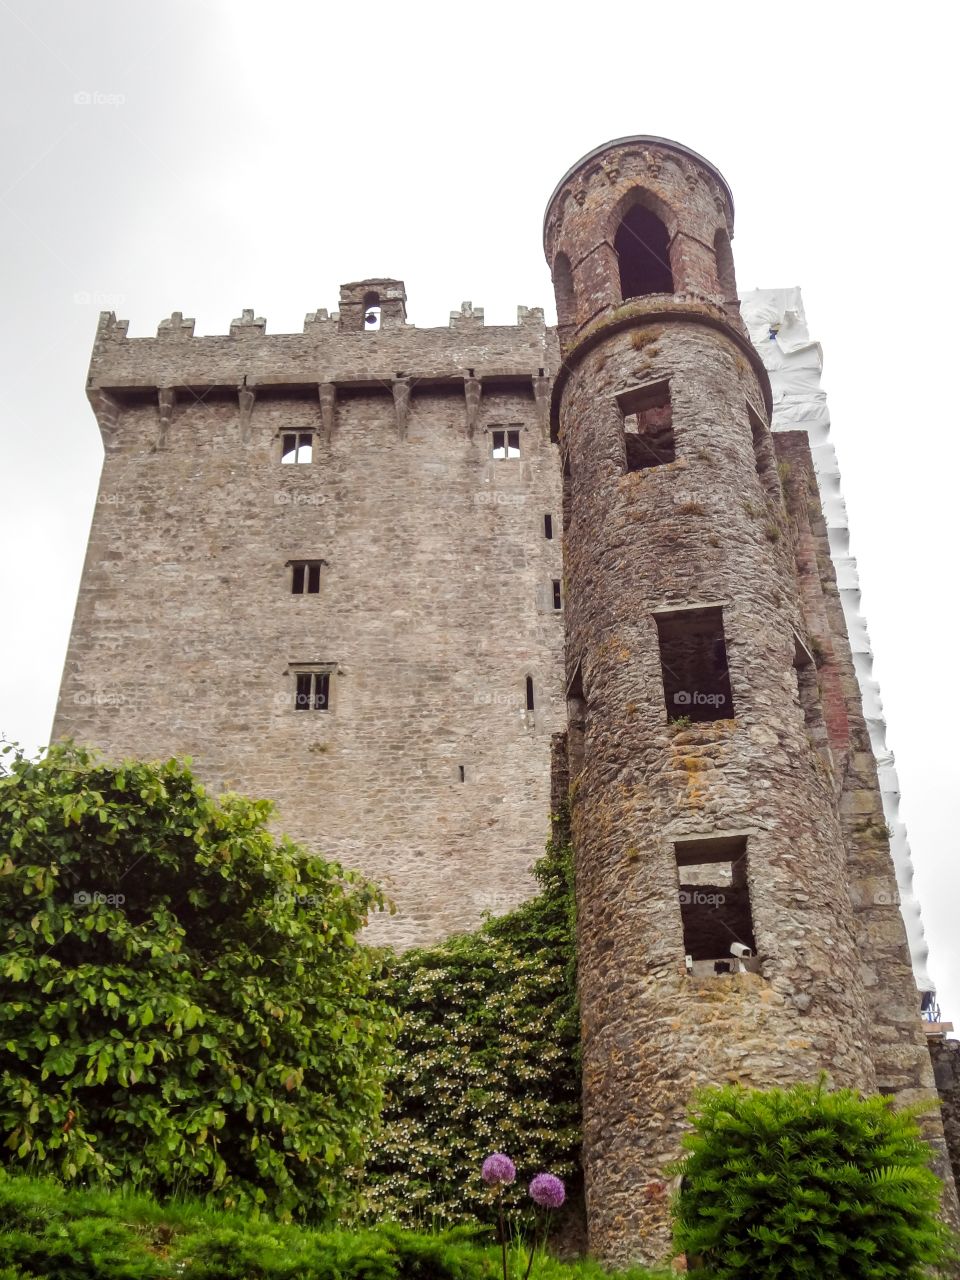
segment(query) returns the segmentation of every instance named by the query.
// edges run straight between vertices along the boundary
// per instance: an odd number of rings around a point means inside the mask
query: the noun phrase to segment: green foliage
[[[368,1170],[368,1200],[375,1211],[406,1221],[491,1221],[491,1196],[479,1177],[482,1160],[493,1151],[506,1151],[518,1166],[518,1185],[505,1193],[507,1208],[525,1201],[525,1184],[537,1171],[550,1170],[576,1185],[579,1179],[580,1097],[571,852],[567,844],[551,842],[535,870],[542,892],[510,914],[486,922],[477,932],[449,939],[439,946],[389,959],[385,978],[403,1014],[398,1067],[390,1083],[382,1136],[376,1141]]]
[[[441,1234],[418,1234],[393,1225],[360,1231],[318,1230],[257,1220],[183,1201],[161,1205],[143,1196],[65,1189],[54,1181],[0,1175],[0,1280],[230,1280],[499,1280],[500,1258],[497,1248],[479,1243],[461,1229]],[[533,1280],[605,1280],[607,1273],[594,1262],[566,1264],[545,1257],[535,1264]],[[527,1258],[519,1248],[510,1253],[510,1280],[521,1280]],[[650,1273],[634,1268],[622,1280],[648,1280]]]
[[[83,749],[56,745],[38,762],[11,753],[0,783],[0,1150],[10,1164],[75,1180],[114,1179],[168,1193],[188,1190],[223,1203],[309,1218],[342,1202],[347,1169],[360,1163],[382,1101],[382,1082],[396,1020],[370,976],[376,959],[355,941],[369,911],[382,905],[375,888],[266,831],[271,805],[231,795],[216,803],[195,780],[187,764],[106,763]]]
[[[692,1114],[695,1130],[683,1139],[687,1154],[676,1170],[684,1175],[676,1206],[675,1241],[677,1249],[702,1260],[704,1280],[754,1280],[758,1277],[814,1280],[876,1278],[911,1280],[951,1256],[947,1233],[938,1220],[940,1182],[928,1168],[931,1152],[915,1124],[920,1107],[896,1112],[889,1097],[862,1098],[848,1089],[830,1093],[820,1084],[762,1091],[733,1086],[703,1090],[696,1098]]]

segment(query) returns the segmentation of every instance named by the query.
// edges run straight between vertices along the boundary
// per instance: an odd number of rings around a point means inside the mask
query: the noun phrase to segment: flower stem
[[[497,1200],[498,1206],[499,1228],[501,1242],[502,1260],[503,1280],[507,1280],[507,1251],[502,1198],[502,1187],[498,1187],[498,1195]]]
[[[525,1273],[524,1280],[529,1280],[536,1249],[538,1221],[535,1213],[531,1248],[527,1268]],[[546,1229],[543,1237],[546,1239]],[[549,1220],[549,1213],[547,1216],[547,1223]]]

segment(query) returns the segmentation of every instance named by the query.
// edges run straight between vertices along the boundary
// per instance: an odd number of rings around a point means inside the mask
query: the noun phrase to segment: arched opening
[[[380,295],[374,291],[365,295],[363,300],[364,330],[369,331],[379,330],[381,326],[381,314]]]
[[[618,257],[622,300],[658,293],[674,293],[674,285],[669,256],[669,237],[666,226],[656,215],[639,202],[630,208],[621,221],[614,240],[614,247]]]
[[[569,260],[565,254],[559,253],[553,263],[553,282],[557,309],[558,327],[563,330],[576,325],[576,303],[573,279]]]
[[[714,243],[718,282],[725,303],[731,303],[737,301],[737,290],[733,258],[729,236],[724,228],[720,228],[716,233]]]

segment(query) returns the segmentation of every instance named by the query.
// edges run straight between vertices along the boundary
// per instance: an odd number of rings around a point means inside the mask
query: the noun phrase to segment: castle
[[[595,150],[566,174],[548,203],[543,236],[556,294],[558,325],[521,306],[516,326],[492,326],[467,302],[443,330],[407,325],[403,282],[376,278],[342,286],[339,313],[309,313],[302,334],[266,335],[265,321],[246,311],[223,337],[194,337],[192,321],[175,312],[151,339],[131,339],[112,313],[101,316],[87,384],[106,455],[53,734],[140,756],[191,755],[207,784],[273,798],[289,835],[374,877],[399,906],[371,932],[398,947],[430,941],[508,909],[533,892],[530,866],[545,838],[551,799],[569,795],[575,854],[584,1073],[584,1156],[590,1248],[608,1260],[663,1258],[669,1236],[665,1170],[676,1154],[691,1089],[710,1080],[765,1085],[817,1078],[911,1101],[935,1094],[878,781],[806,431],[771,429],[771,378],[741,318],[731,248],[734,201],[720,172],[692,150],[659,138],[625,137]],[[951,1219],[958,1212],[939,1118],[929,1121]]]

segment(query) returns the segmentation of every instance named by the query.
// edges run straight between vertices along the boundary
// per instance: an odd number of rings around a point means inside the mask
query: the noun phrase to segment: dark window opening
[[[618,256],[622,300],[658,293],[673,294],[674,287],[669,255],[669,236],[666,228],[657,216],[641,204],[636,204],[627,213],[621,222],[613,245]]]
[[[320,589],[320,583],[321,561],[304,561],[300,562],[292,562],[291,589],[293,594],[318,594]]]
[[[326,711],[329,707],[329,698],[330,676],[329,672],[302,672],[296,674],[295,710],[307,710]]]
[[[638,471],[676,461],[676,451],[672,420],[672,409],[669,382],[665,380],[648,386],[629,390],[618,395],[617,399],[623,418],[625,465],[626,471]]]
[[[581,664],[578,662],[577,668],[568,688],[566,697],[568,733],[568,767],[571,780],[575,778],[583,768],[585,756],[585,736],[587,712],[587,705],[583,689]]]
[[[544,538],[548,540],[553,540],[553,529],[552,514],[544,514]]]
[[[559,328],[566,331],[572,328],[576,322],[576,305],[574,285],[569,261],[565,255],[560,253],[553,263],[553,280]]]
[[[281,461],[285,464],[303,464],[312,462],[312,433],[306,432],[286,433],[282,435],[282,448]]]
[[[532,711],[535,709],[534,698],[534,685],[532,676],[526,676],[526,711]]]
[[[459,764],[458,768],[459,780],[461,783],[465,782],[465,766]]]
[[[743,960],[752,960],[757,954],[747,876],[747,837],[717,837],[684,840],[675,843],[679,896],[685,953],[694,963],[707,962],[706,972],[740,972]],[[733,954],[732,946],[741,953]]]
[[[553,602],[553,610],[559,610],[562,608],[562,593],[561,580],[552,580]]]
[[[683,718],[697,723],[731,718],[735,715],[729,673],[721,607],[698,608],[656,615],[665,699],[669,723]]]
[[[520,430],[492,430],[492,457],[498,460],[520,458]]]
[[[381,307],[379,294],[374,291],[365,295],[363,303],[364,319],[364,331],[378,331],[381,326]]]
[[[781,492],[777,462],[770,431],[748,402],[747,411],[750,424],[756,471],[761,482],[767,492],[779,499]]]

